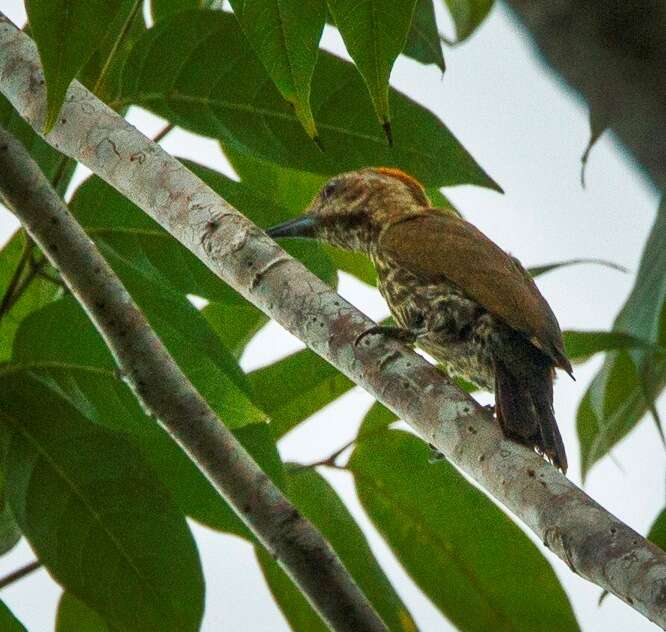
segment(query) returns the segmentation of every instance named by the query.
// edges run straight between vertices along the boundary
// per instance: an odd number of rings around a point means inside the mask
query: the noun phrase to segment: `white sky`
[[[537,60],[528,40],[502,4],[498,6],[471,41],[446,53],[447,69],[443,81],[437,69],[401,59],[395,66],[391,83],[437,113],[506,192],[504,196],[474,187],[459,187],[445,191],[469,219],[527,266],[580,256],[608,258],[636,272],[644,241],[654,218],[659,198],[607,134],[597,143],[588,165],[586,190],[580,189],[579,160],[588,138],[587,109]],[[194,526],[207,578],[207,603],[203,630],[269,632],[288,629],[266,588],[249,546],[241,540]],[[613,451],[619,467],[608,458],[596,466],[588,477],[585,490],[606,508],[643,534],[664,505],[664,452],[651,422],[645,421]],[[552,273],[539,280],[539,286],[551,304],[563,328],[598,329],[608,328],[634,282],[632,276],[591,265]],[[279,446],[284,459],[305,462],[325,456],[352,437],[372,399],[357,388],[287,436]],[[601,608],[596,607],[600,589],[573,575],[563,563],[545,551],[568,593],[583,631],[655,631],[656,627],[611,596]],[[324,471],[365,529],[374,552],[424,632],[453,629],[410,580],[360,510],[350,477],[345,473]],[[32,632],[52,631],[59,589],[42,570],[4,590],[0,596]],[[575,429],[576,407],[601,361],[597,359],[576,369],[577,383],[561,378],[556,385],[556,411],[569,456],[571,479],[580,484],[579,450]],[[273,322],[250,344],[241,362],[246,370],[267,364],[302,345]],[[229,169],[214,142],[176,130],[163,143],[166,149],[221,170]],[[373,317],[382,317],[388,312],[377,292],[348,277],[341,282],[340,293]],[[28,546],[24,542],[0,561],[0,576],[35,558]],[[154,117],[133,110],[131,121],[148,134],[153,134],[164,124]],[[3,12],[21,24],[25,18],[22,0],[2,0]],[[14,218],[0,206],[0,243],[4,243],[16,225]],[[335,30],[326,28],[324,45],[340,55],[345,52]]]

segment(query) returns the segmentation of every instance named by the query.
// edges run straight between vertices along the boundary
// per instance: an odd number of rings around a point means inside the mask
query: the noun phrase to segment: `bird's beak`
[[[267,229],[266,233],[272,238],[292,237],[307,238],[315,238],[318,221],[312,216],[307,214],[277,225]]]

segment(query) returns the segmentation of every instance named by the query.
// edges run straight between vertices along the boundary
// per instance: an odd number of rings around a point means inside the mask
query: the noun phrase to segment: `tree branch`
[[[341,631],[354,630],[381,632],[386,628],[322,536],[297,510],[261,470],[216,415],[178,367],[120,281],[81,228],[24,147],[0,126],[0,191],[26,230],[60,272],[63,279],[86,311],[107,344],[136,395],[189,455],[272,555],[277,559],[332,629]]]
[[[507,4],[515,11],[527,27],[547,62],[575,89],[587,100],[595,120],[602,121],[615,132],[649,175],[659,189],[666,190],[666,62],[666,4],[661,0],[609,0],[605,2],[593,0],[506,0]]]
[[[592,499],[532,451],[505,439],[491,415],[420,356],[394,341],[369,336],[357,347],[353,341],[373,323],[287,254],[280,247],[160,147],[150,141],[75,81],[68,93],[63,112],[47,139],[57,149],[76,158],[134,202],[194,253],[222,279],[387,406],[516,515],[575,572],[613,593],[662,627],[666,625],[666,554],[595,503]],[[24,118],[40,131],[45,111],[45,88],[36,50],[30,39],[0,18],[0,89]]]

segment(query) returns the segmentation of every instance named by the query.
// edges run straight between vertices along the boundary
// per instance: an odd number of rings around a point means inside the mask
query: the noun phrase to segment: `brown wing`
[[[394,259],[398,264],[415,273],[434,280],[442,276],[457,286],[485,309],[525,336],[536,346],[552,358],[556,365],[571,374],[571,365],[565,355],[560,328],[554,314],[529,275],[515,259],[511,257],[471,224],[453,215],[431,211],[409,216],[393,224],[384,231],[379,242],[380,252]]]

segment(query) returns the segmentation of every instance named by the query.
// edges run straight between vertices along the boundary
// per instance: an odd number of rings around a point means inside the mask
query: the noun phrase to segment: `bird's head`
[[[267,234],[273,238],[294,237],[317,239],[348,250],[371,251],[382,229],[407,214],[415,213],[430,207],[430,202],[423,187],[412,177],[397,169],[389,168],[367,168],[341,174],[330,179],[313,200],[303,215],[268,229]]]

